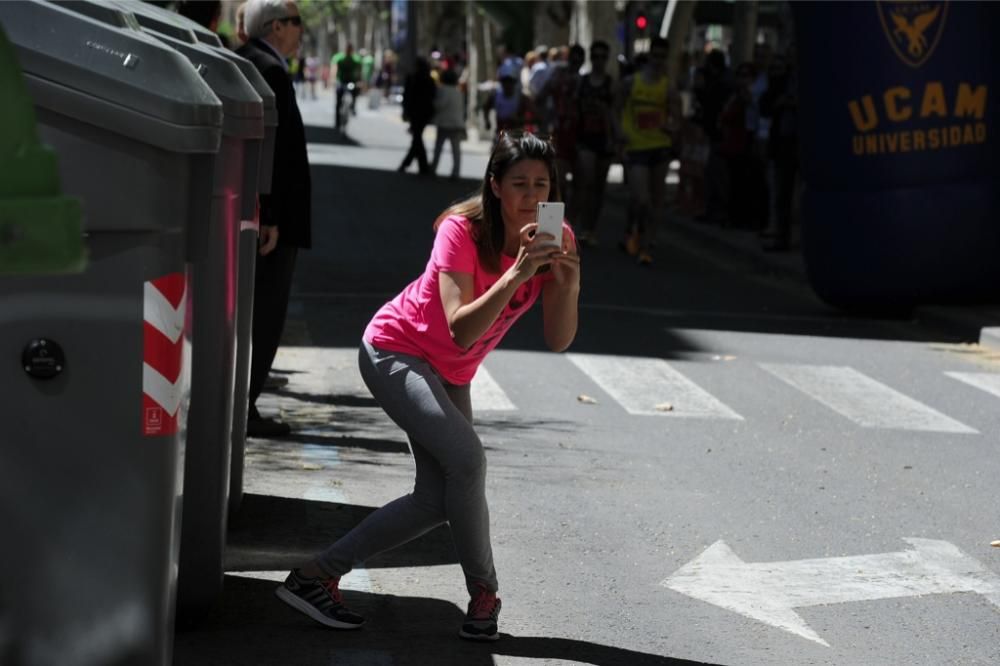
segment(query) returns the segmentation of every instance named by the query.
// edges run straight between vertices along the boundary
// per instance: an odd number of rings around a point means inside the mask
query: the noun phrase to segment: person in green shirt
[[[362,63],[361,59],[354,51],[353,44],[348,43],[344,51],[336,53],[331,59],[331,67],[336,84],[335,95],[335,128],[340,128],[343,124],[340,112],[342,96],[349,90],[349,84],[357,85],[360,79]],[[355,106],[356,92],[351,90],[350,111],[352,115],[356,115]]]
[[[361,82],[364,89],[367,90],[368,86],[371,84],[375,61],[373,56],[364,49],[359,50],[361,65]]]

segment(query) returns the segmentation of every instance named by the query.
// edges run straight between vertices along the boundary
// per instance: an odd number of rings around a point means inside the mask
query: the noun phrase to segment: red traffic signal
[[[635,17],[635,22],[634,20],[635,27],[639,30],[645,30],[648,26],[648,19],[644,13],[638,13]]]

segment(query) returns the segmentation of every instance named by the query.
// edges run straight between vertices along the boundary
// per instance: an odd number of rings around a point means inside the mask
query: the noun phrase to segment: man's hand
[[[278,241],[279,231],[277,226],[260,225],[260,229],[258,242],[259,244],[259,255],[265,256],[272,252],[276,246]]]

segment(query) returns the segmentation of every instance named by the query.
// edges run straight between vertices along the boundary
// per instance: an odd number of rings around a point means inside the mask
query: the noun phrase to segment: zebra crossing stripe
[[[630,414],[646,415],[744,420],[741,416],[661,359],[580,354],[568,354],[569,360],[588,376]],[[656,406],[669,404],[671,409],[666,411]]]
[[[867,376],[851,367],[789,364],[761,364],[762,368],[788,384],[863,427],[968,434],[977,434],[976,430]]]
[[[946,372],[945,374],[950,377],[998,397],[1000,397],[1000,373],[992,373],[982,372],[978,373],[966,372]]]
[[[302,389],[318,393],[371,395],[361,377],[357,361],[358,349],[341,348],[283,347],[279,351],[274,366],[283,370],[297,372],[296,379],[297,385]],[[483,364],[478,370],[471,387],[471,396],[474,414],[481,411],[514,411],[518,409]]]
[[[490,374],[485,366],[481,365],[478,369],[471,386],[471,400],[474,414],[483,411],[516,411],[517,407],[511,401],[503,390]]]

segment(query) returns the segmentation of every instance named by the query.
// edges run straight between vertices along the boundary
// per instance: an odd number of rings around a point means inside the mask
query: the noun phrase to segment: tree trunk
[[[753,61],[753,52],[756,41],[758,5],[757,0],[746,0],[746,1],[734,3],[733,24],[733,37],[730,49],[730,59],[732,67],[736,67],[745,62]]]
[[[668,76],[671,83],[676,83],[678,79],[681,56],[685,49],[691,28],[696,2],[692,0],[680,0],[676,4],[666,36],[669,44]]]

